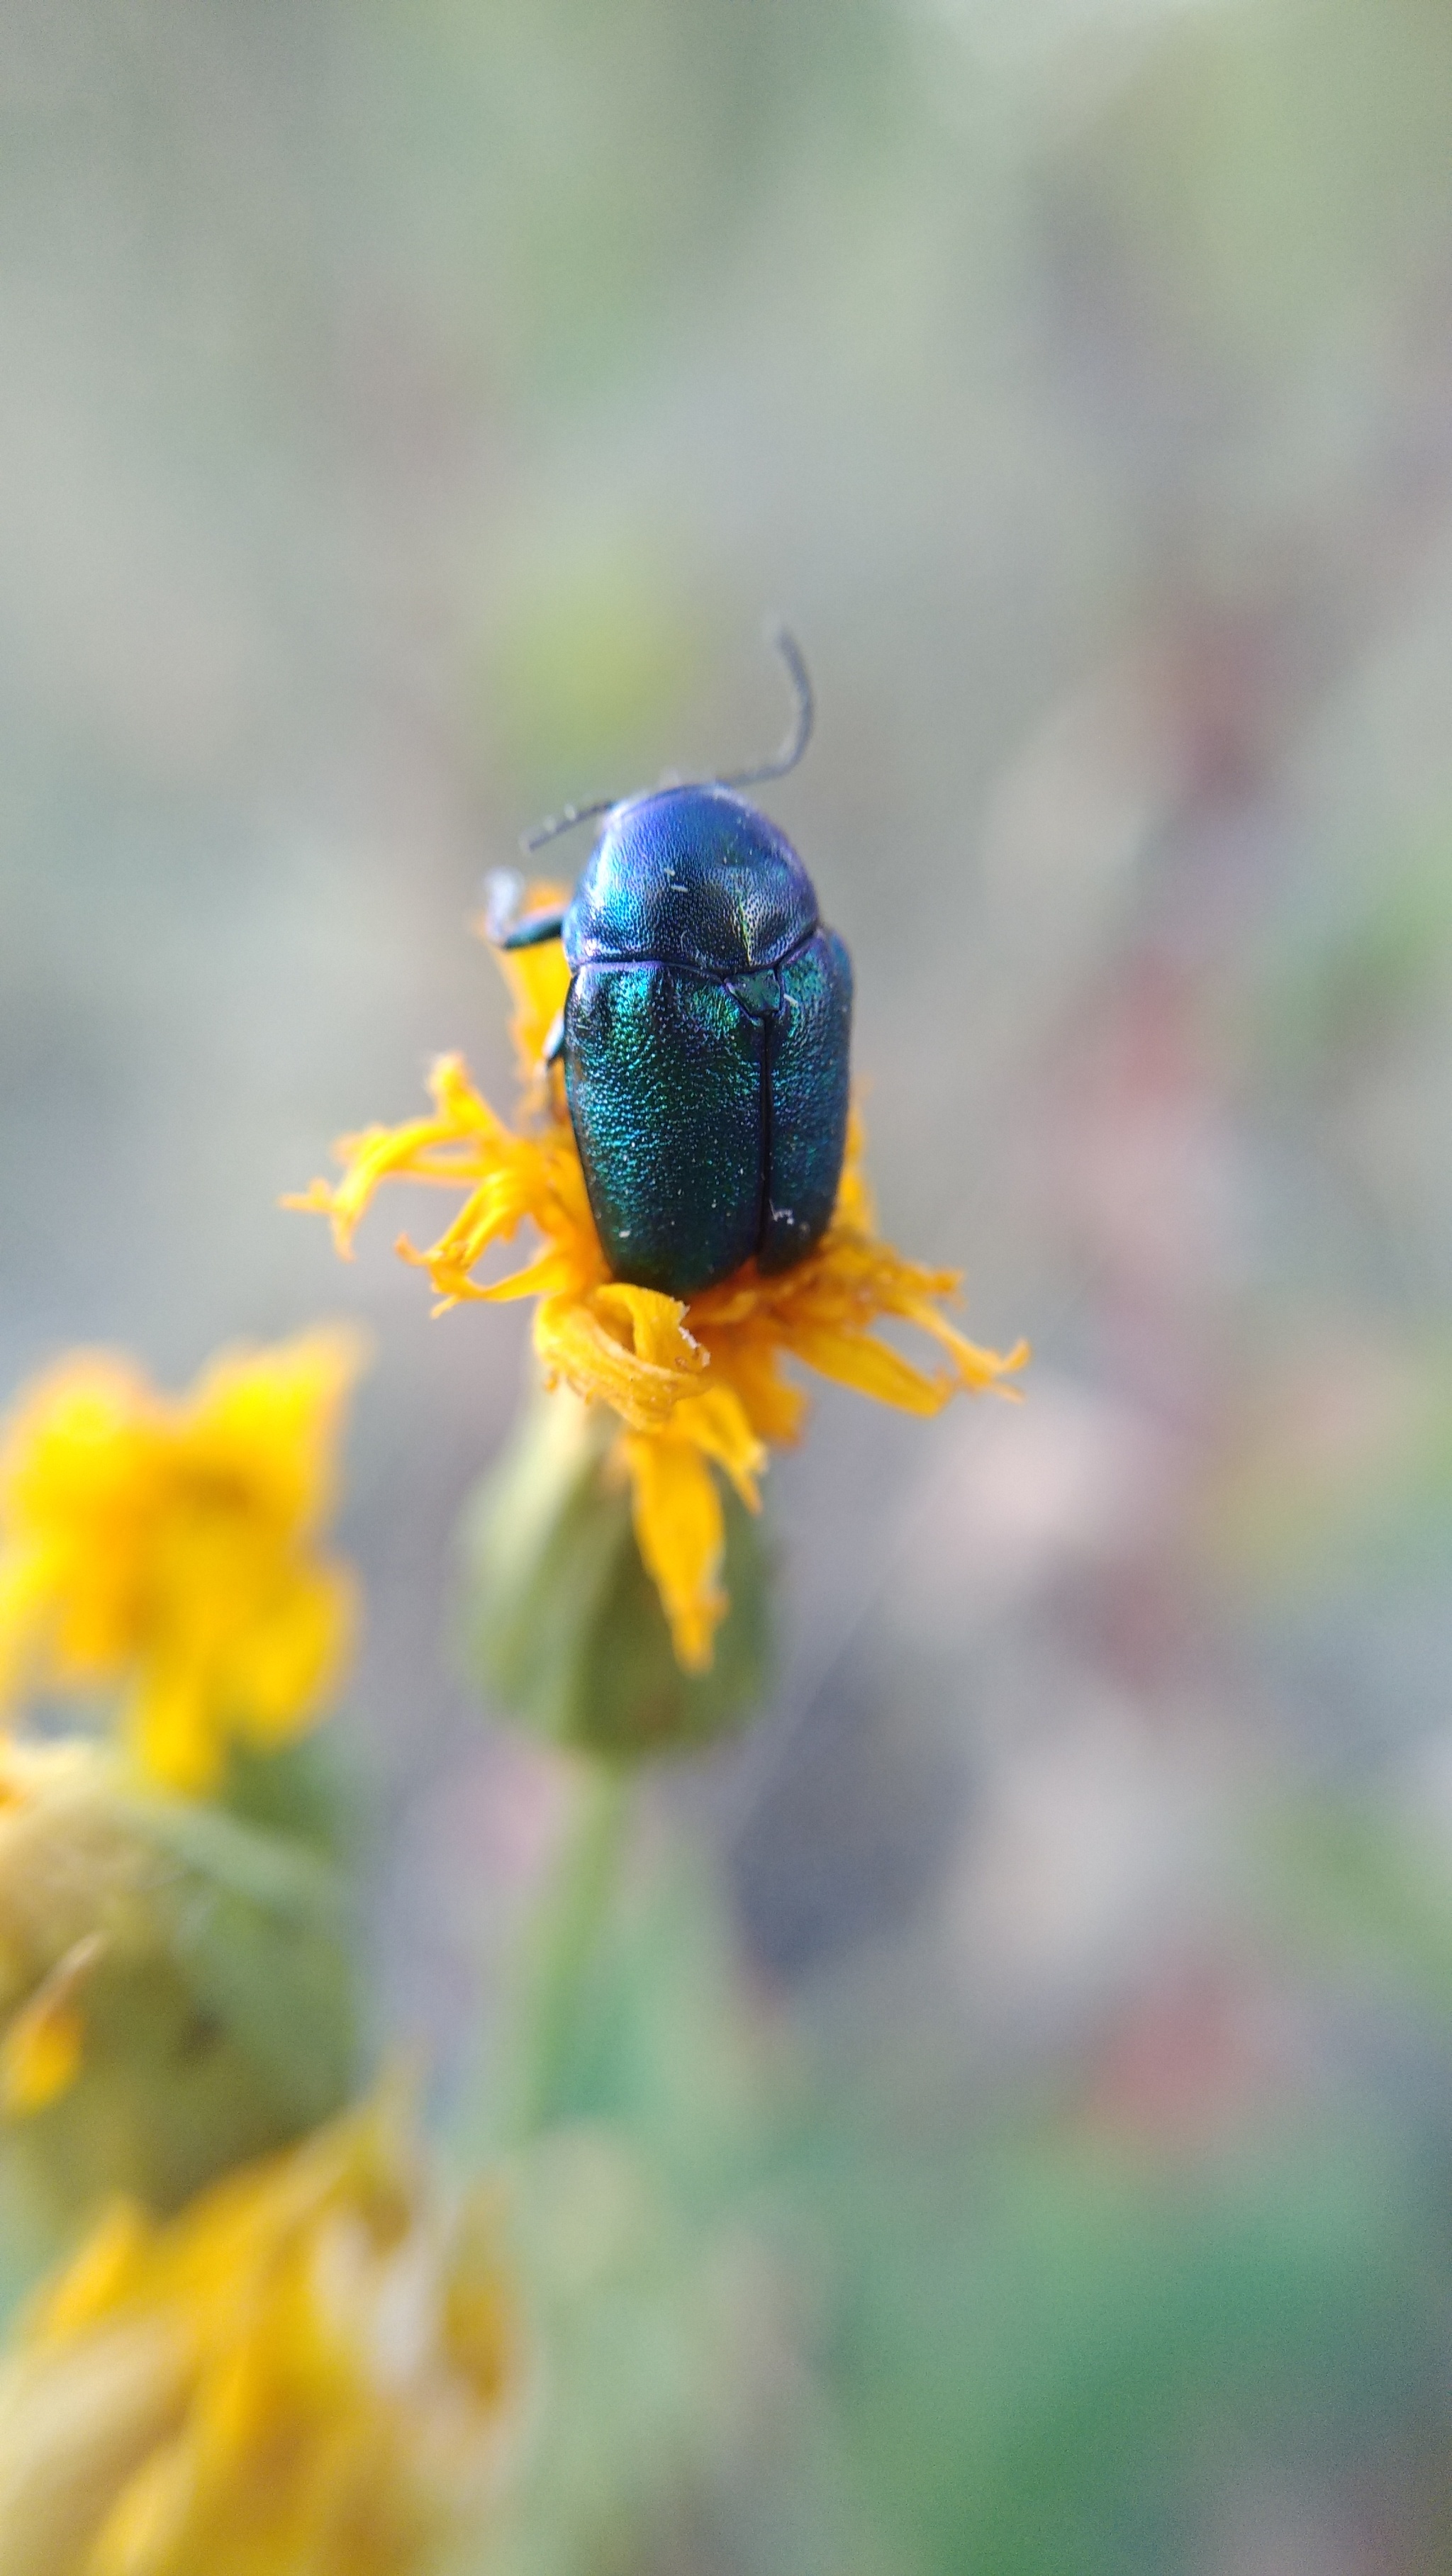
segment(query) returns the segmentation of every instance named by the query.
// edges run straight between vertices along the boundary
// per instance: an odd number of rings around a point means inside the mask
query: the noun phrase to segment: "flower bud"
[[[770,1569],[756,1521],[729,1490],[724,1491],[726,1609],[709,1668],[687,1672],[677,1659],[658,1592],[640,1558],[614,1416],[561,1390],[536,1395],[509,1450],[475,1496],[465,1522],[467,1649],[472,1670],[498,1707],[540,1737],[599,1756],[634,1759],[700,1747],[742,1721],[763,1699],[770,1677]]]
[[[161,2209],[173,2206],[226,2164],[280,2144],[335,2110],[352,2081],[354,2020],[342,1905],[333,1871],[305,1846],[185,1801],[130,1793],[112,1756],[88,1744],[26,1746],[0,1739],[0,2182],[33,2223],[52,2228],[119,2188]]]

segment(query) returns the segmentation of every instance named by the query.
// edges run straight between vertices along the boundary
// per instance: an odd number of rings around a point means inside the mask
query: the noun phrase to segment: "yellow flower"
[[[161,1396],[130,1361],[100,1353],[72,1354],[24,1390],[0,1435],[0,1711],[29,1692],[124,1688],[128,1732],[145,1773],[167,1786],[198,1793],[217,1783],[231,1737],[266,1749],[305,1730],[337,1683],[354,1623],[352,1579],[315,1544],[332,1504],[341,1410],[361,1357],[353,1336],[321,1330],[271,1348],[222,1353],[184,1398]]]
[[[116,2203],[68,2267],[35,2301],[0,2372],[0,2516],[6,2576],[413,2576],[492,2494],[520,2380],[517,2314],[498,2249],[499,2211],[484,2194],[450,2215],[427,2187],[388,2100],[341,2119],[286,2154],[237,2171],[162,2224],[131,2203]]]
[[[444,1309],[459,1301],[537,1297],[533,1341],[547,1381],[613,1408],[620,1420],[619,1456],[630,1479],[639,1550],[661,1596],[679,1662],[690,1671],[710,1666],[714,1633],[728,1606],[721,1579],[725,1527],[714,1465],[754,1510],[770,1444],[799,1436],[806,1400],[780,1373],[784,1355],[882,1401],[932,1415],[957,1391],[994,1389],[1029,1356],[1023,1343],[1004,1356],[970,1343],[939,1310],[960,1284],[956,1274],[912,1264],[876,1236],[855,1121],[834,1220],[818,1249],[792,1269],[766,1278],[751,1263],[727,1282],[687,1301],[611,1280],[598,1240],[559,1077],[539,1071],[545,1035],[564,1002],[570,971],[557,943],[498,955],[515,1003],[512,1030],[526,1088],[524,1126],[510,1130],[480,1097],[457,1055],[440,1059],[432,1074],[433,1117],[343,1138],[337,1149],[345,1174],[288,1203],[329,1214],[339,1250],[348,1255],[359,1219],[384,1181],[403,1178],[464,1189],[464,1204],[435,1242],[422,1252],[401,1237],[401,1256],[428,1271]],[[544,1241],[539,1255],[508,1277],[484,1285],[473,1275],[483,1254],[529,1218]],[[936,1342],[944,1363],[929,1375],[873,1335],[882,1318],[912,1323]],[[546,903],[558,889],[533,887],[527,902]]]

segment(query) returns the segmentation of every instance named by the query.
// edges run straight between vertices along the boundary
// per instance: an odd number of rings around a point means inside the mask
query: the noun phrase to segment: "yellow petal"
[[[836,1331],[823,1327],[798,1327],[792,1333],[790,1347],[797,1355],[822,1374],[882,1402],[924,1416],[939,1412],[954,1390],[953,1380],[928,1378],[890,1348],[867,1334]]]
[[[440,1121],[453,1132],[462,1129],[492,1136],[507,1135],[508,1131],[473,1084],[462,1056],[455,1052],[443,1055],[435,1060],[430,1072],[429,1087]]]
[[[346,1662],[357,1623],[357,1588],[350,1573],[339,1565],[294,1568],[280,1586],[271,1606],[240,1633],[225,1672],[225,1702],[241,1734],[264,1750],[274,1748],[306,1730],[320,1704],[331,1696]]]
[[[381,2168],[376,2112],[318,2132],[288,2153],[235,2173],[162,2224],[115,2212],[20,2328],[0,2379],[0,2500],[7,2576],[19,2532],[18,2576],[402,2576],[478,2529],[519,2381],[519,2345],[498,2252],[500,2307],[492,2369],[461,2363],[445,2321],[462,2258],[477,2283],[485,2248],[468,2246],[398,2142]]]
[[[592,1303],[567,1295],[545,1297],[536,1311],[533,1336],[536,1350],[550,1382],[561,1378],[586,1400],[604,1400],[633,1428],[643,1430],[666,1424],[682,1395],[690,1391],[708,1359],[682,1336],[680,1365],[667,1366],[626,1347],[607,1327]]]
[[[685,1438],[722,1466],[743,1502],[753,1511],[760,1509],[759,1479],[770,1462],[765,1443],[755,1436],[737,1393],[723,1384],[680,1400],[671,1418],[671,1436]]]
[[[31,2312],[28,2329],[30,2337],[41,2346],[61,2342],[102,2320],[129,2296],[143,2270],[151,2239],[151,2226],[138,2204],[125,2199],[112,2202],[72,2261]]]
[[[219,1784],[225,1765],[224,1738],[216,1721],[210,1675],[197,1657],[174,1652],[156,1656],[140,1672],[128,1713],[128,1733],[140,1768],[149,1779],[182,1795],[205,1795]]]
[[[440,1299],[434,1313],[442,1313],[461,1301],[507,1302],[535,1295],[543,1296],[568,1291],[572,1283],[567,1262],[556,1252],[544,1252],[519,1270],[494,1283],[478,1284],[456,1265],[438,1257],[436,1251],[419,1252],[402,1237],[394,1247],[406,1262],[429,1271]]]
[[[173,1408],[173,1469],[184,1479],[193,1474],[208,1495],[219,1489],[294,1536],[312,1530],[331,1511],[336,1498],[338,1440],[344,1405],[369,1356],[366,1336],[353,1327],[334,1324],[264,1347],[242,1346],[220,1352],[201,1373],[192,1391]]]
[[[86,2568],[86,2576],[153,2576],[176,2567],[174,2552],[179,2537],[184,2539],[187,2510],[193,2499],[195,2472],[187,2440],[178,2439],[160,2444],[125,2485],[97,2535]]]
[[[609,1323],[618,1320],[626,1327],[630,1345],[638,1357],[652,1365],[694,1371],[706,1365],[692,1336],[684,1329],[685,1303],[662,1293],[626,1283],[611,1282],[598,1290],[593,1303]]]
[[[1032,1355],[1028,1342],[1021,1339],[1004,1355],[973,1343],[929,1308],[914,1312],[912,1320],[934,1335],[954,1359],[962,1384],[972,1392],[997,1392],[1017,1402],[1020,1391],[1002,1384],[1002,1379],[1026,1367]]]
[[[311,1543],[335,1500],[343,1407],[365,1352],[360,1334],[329,1326],[268,1348],[238,1348],[217,1355],[185,1396],[161,1397],[127,1364],[82,1353],[29,1390],[0,1440],[0,1702],[23,1686],[66,1692],[108,1686],[127,1693],[141,1767],[170,1787],[195,1791],[213,1787],[222,1769],[226,1737],[238,1724],[236,1673],[248,1673],[245,1714],[278,1733],[313,1712],[343,1640],[342,1577],[318,1561]]]
[[[80,2071],[84,2053],[85,2021],[73,1993],[49,1978],[10,2023],[0,2047],[0,2106],[10,2117],[25,2117],[43,2109],[66,2092]]]
[[[658,1589],[677,1659],[685,1671],[705,1671],[713,1659],[713,1637],[729,1605],[720,1581],[724,1552],[724,1519],[720,1496],[704,1453],[692,1442],[673,1435],[625,1435],[622,1445],[631,1480],[634,1528],[641,1558]]]
[[[43,1546],[21,1544],[0,1555],[0,1707],[13,1707],[23,1691],[31,1662],[44,1629],[52,1591],[53,1557]]]
[[[732,1388],[753,1433],[763,1442],[791,1444],[799,1435],[809,1409],[808,1397],[781,1374],[780,1361],[783,1345],[769,1338],[759,1329],[734,1329],[721,1334],[713,1327],[702,1327],[701,1337],[710,1354],[714,1379]]]
[[[283,1198],[283,1206],[330,1215],[338,1252],[349,1258],[357,1226],[383,1182],[396,1177],[445,1181],[477,1177],[479,1152],[488,1146],[509,1145],[510,1135],[469,1080],[462,1058],[452,1054],[436,1061],[429,1080],[437,1114],[392,1128],[380,1125],[340,1139],[336,1150],[346,1169],[336,1185],[316,1179],[307,1191]]]

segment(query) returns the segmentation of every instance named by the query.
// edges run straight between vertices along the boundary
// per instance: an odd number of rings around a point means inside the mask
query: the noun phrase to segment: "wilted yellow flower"
[[[292,2151],[232,2174],[163,2224],[118,2202],[64,2272],[33,2303],[0,2374],[0,2519],[6,2576],[413,2576],[495,2487],[520,2376],[520,2341],[495,2202],[482,2194],[453,2214],[444,2209],[407,2144],[397,2106],[388,2100],[335,2122]]]
[[[361,1357],[353,1335],[322,1329],[274,1347],[220,1354],[183,1398],[160,1395],[130,1360],[100,1353],[74,1353],[25,1388],[0,1436],[0,1709],[12,1707],[29,1691],[124,1690],[127,1734],[147,1775],[176,1789],[200,1793],[217,1783],[231,1739],[266,1749],[299,1734],[317,1717],[339,1677],[352,1631],[355,1593],[345,1568],[319,1552],[316,1536],[331,1510],[342,1406]]]
[[[611,1407],[620,1419],[619,1457],[631,1483],[637,1541],[666,1611],[678,1660],[690,1671],[710,1665],[714,1633],[729,1604],[721,1584],[724,1523],[713,1463],[754,1510],[770,1442],[790,1442],[801,1432],[806,1398],[780,1374],[784,1355],[873,1397],[919,1414],[935,1414],[957,1391],[995,1388],[1029,1356],[1023,1343],[1004,1356],[970,1343],[939,1310],[960,1284],[956,1274],[912,1264],[876,1236],[855,1122],[834,1220],[819,1247],[791,1270],[763,1277],[751,1262],[726,1283],[684,1301],[612,1279],[605,1263],[559,1078],[539,1072],[545,1036],[563,1004],[570,976],[561,945],[497,952],[515,1003],[512,1029],[526,1090],[524,1126],[510,1130],[476,1091],[459,1056],[441,1058],[432,1075],[433,1117],[343,1138],[337,1148],[345,1176],[289,1203],[329,1214],[340,1251],[348,1254],[358,1222],[382,1183],[399,1177],[466,1189],[464,1205],[428,1250],[399,1239],[400,1254],[428,1271],[442,1303],[537,1296],[533,1341],[547,1380]],[[527,1218],[543,1237],[543,1250],[515,1274],[485,1285],[473,1273],[486,1250]],[[946,1363],[929,1375],[873,1335],[884,1317],[912,1323],[935,1341]],[[557,888],[531,888],[530,907],[558,896]]]

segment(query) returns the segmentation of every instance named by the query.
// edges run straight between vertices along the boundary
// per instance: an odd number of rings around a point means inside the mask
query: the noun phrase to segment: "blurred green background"
[[[772,2221],[826,2247],[794,2331],[821,2399],[791,2384],[821,2480],[740,2456],[649,2564],[1038,2576],[1395,2576],[1452,2566],[1452,1155],[1452,12],[1443,0],[600,0],[11,0],[0,23],[0,1385],[76,1340],[127,1343],[176,1383],[219,1341],[346,1309],[374,1327],[347,1531],[370,1587],[370,1645],[347,1721],[388,1812],[371,1886],[380,2026],[449,2076],[546,1831],[550,1778],[479,1722],[451,1643],[454,1519],[514,1409],[524,1319],[468,1310],[435,1327],[381,1217],[343,1271],[318,1225],[275,1212],[344,1128],[411,1115],[431,1053],[460,1046],[497,1099],[510,1082],[498,986],[465,918],[521,826],[562,801],[744,762],[781,730],[761,612],[786,612],[812,661],[822,714],[810,762],[771,798],[857,959],[858,1049],[885,1228],[908,1252],[968,1269],[974,1332],[1036,1342],[1028,1403],[906,1423],[827,1391],[808,1447],[775,1471],[788,1669],[758,1733],[671,1789],[681,1827],[719,1853],[763,2030],[792,2038],[825,2102],[781,2156]]]

